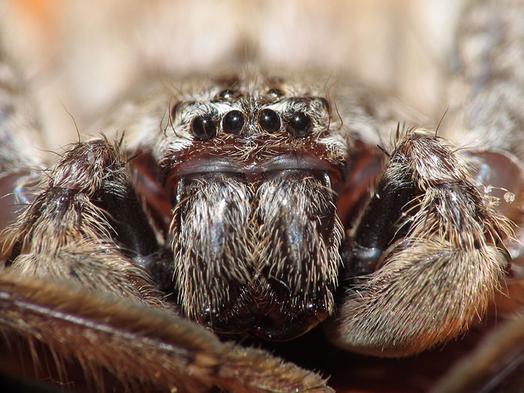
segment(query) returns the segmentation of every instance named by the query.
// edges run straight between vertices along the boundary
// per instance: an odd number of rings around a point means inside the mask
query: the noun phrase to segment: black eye
[[[292,112],[286,119],[286,127],[288,131],[292,136],[300,138],[304,137],[308,135],[311,129],[311,120],[309,116],[303,112]]]
[[[244,123],[244,117],[241,111],[237,110],[232,110],[225,115],[222,121],[222,125],[224,132],[228,133],[237,134],[242,130]]]
[[[196,139],[203,141],[209,140],[216,135],[216,122],[209,116],[196,116],[191,123],[191,130]]]
[[[270,133],[276,132],[280,129],[281,125],[280,119],[277,113],[270,109],[264,109],[260,111],[258,120],[261,127],[266,131]]]

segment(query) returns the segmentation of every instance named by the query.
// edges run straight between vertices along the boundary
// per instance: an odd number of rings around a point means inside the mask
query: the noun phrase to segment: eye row
[[[288,113],[285,117],[284,122],[286,126],[286,130],[294,137],[302,138],[308,135],[311,129],[311,120],[308,115],[300,111]],[[191,123],[191,130],[196,139],[203,141],[213,138],[216,134],[218,124],[210,114],[196,116]],[[226,133],[238,135],[243,128],[245,121],[245,116],[240,110],[232,110],[225,114],[222,119],[222,128]],[[263,109],[258,114],[258,123],[262,129],[269,133],[273,133],[280,130],[282,121],[279,115],[274,110],[268,109]]]

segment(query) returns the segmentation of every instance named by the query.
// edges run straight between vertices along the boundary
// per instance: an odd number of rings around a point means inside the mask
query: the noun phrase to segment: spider
[[[326,378],[261,350],[230,341],[244,336],[272,342],[290,341],[322,329],[327,340],[340,349],[378,357],[403,357],[418,354],[463,334],[493,307],[495,296],[518,277],[522,169],[519,131],[524,121],[514,105],[524,102],[519,60],[512,54],[522,46],[522,34],[495,2],[481,2],[466,11],[464,29],[459,33],[460,77],[468,97],[460,112],[450,114],[454,128],[463,115],[464,126],[458,139],[483,141],[481,148],[456,148],[448,129],[422,129],[388,96],[343,80],[328,83],[319,74],[278,73],[247,66],[237,71],[151,82],[139,88],[95,125],[104,135],[74,143],[53,164],[39,162],[26,146],[38,125],[27,113],[15,80],[5,77],[0,104],[0,156],[1,228],[0,323],[8,350],[28,362],[53,364],[43,373],[65,382],[76,364],[87,377],[88,389],[97,391],[116,383],[124,390],[200,392],[215,388],[235,392],[284,391],[332,391]],[[503,24],[495,46],[478,45],[494,24]],[[522,17],[524,8],[507,2]],[[448,389],[471,388],[468,381]]]

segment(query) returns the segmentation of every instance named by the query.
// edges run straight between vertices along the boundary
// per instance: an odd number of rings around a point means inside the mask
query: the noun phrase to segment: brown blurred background
[[[320,68],[331,74],[346,74],[391,91],[419,111],[436,119],[445,111],[444,96],[445,84],[452,56],[452,42],[456,21],[464,2],[451,0],[287,0],[222,0],[179,1],[157,0],[5,0],[0,3],[0,24],[3,49],[28,79],[31,95],[37,100],[44,131],[52,148],[76,139],[75,127],[68,112],[73,116],[81,130],[100,112],[140,79],[155,74],[183,74],[195,72],[211,72],[218,67],[233,65],[247,51],[260,64],[268,68]]]

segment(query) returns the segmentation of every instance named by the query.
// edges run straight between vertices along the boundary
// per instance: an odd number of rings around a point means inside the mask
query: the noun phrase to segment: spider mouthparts
[[[248,332],[258,338],[269,341],[286,341],[294,339],[306,333],[328,317],[328,313],[324,311],[325,312],[315,312],[302,315],[300,319],[291,323],[280,314],[272,315],[270,314],[258,320],[255,326]]]
[[[329,313],[327,310],[314,303],[309,303],[306,307],[292,315],[284,313],[277,309],[270,311],[259,308],[255,305],[242,305],[239,311],[238,306],[235,311],[243,315],[235,314],[236,315],[229,314],[229,319],[223,315],[229,313],[225,310],[213,313],[209,308],[202,313],[199,323],[210,327],[217,333],[225,335],[250,335],[263,340],[272,341],[289,341],[306,333],[328,317]],[[211,316],[215,314],[217,318]]]
[[[179,163],[170,171],[165,187],[173,202],[173,219],[170,229],[174,259],[174,288],[183,312],[190,318],[223,334],[246,334],[273,341],[289,340],[307,332],[333,312],[335,290],[340,262],[339,247],[344,234],[336,213],[333,179],[341,178],[341,172],[337,166],[326,160],[305,152],[280,154],[271,158],[249,163],[215,156],[201,155]]]

